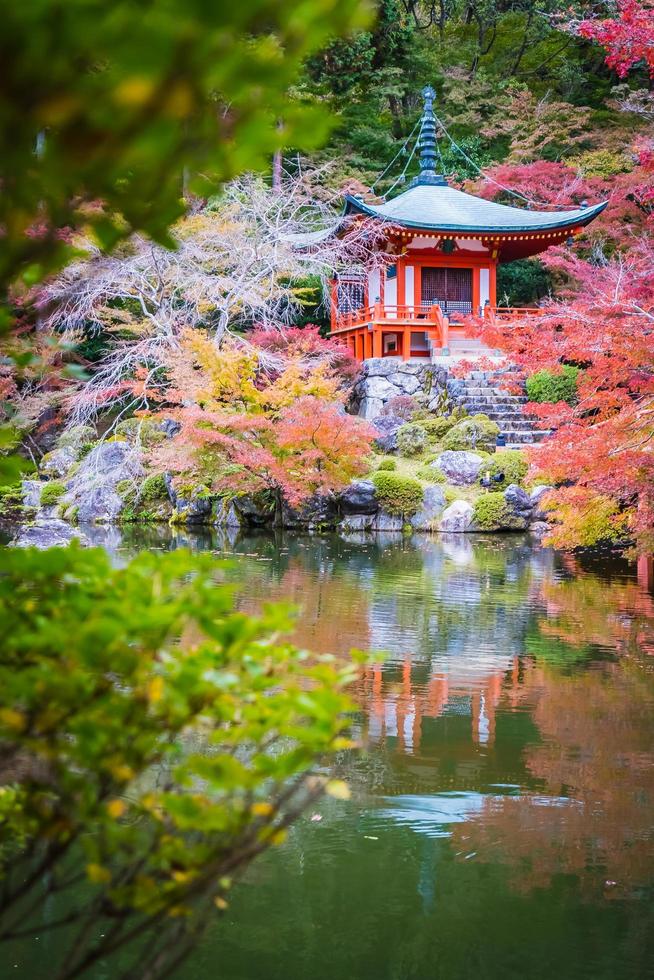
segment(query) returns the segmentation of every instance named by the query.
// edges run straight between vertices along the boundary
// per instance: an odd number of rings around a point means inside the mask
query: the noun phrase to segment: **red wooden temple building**
[[[443,356],[465,349],[468,336],[465,320],[472,315],[511,316],[520,312],[497,308],[496,280],[498,264],[539,254],[552,245],[560,244],[581,231],[606,207],[606,201],[590,207],[554,212],[514,207],[488,201],[448,186],[445,177],[437,172],[437,124],[433,104],[435,92],[429,86],[423,90],[424,105],[419,138],[420,172],[405,191],[382,204],[370,204],[355,196],[347,196],[345,214],[382,223],[378,256],[365,273],[341,273],[332,283],[331,336],[342,338],[358,359],[389,356],[401,358]]]

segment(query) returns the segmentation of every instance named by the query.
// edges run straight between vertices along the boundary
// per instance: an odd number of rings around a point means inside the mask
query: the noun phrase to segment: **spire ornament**
[[[424,106],[421,121],[418,141],[420,173],[414,180],[411,185],[446,185],[446,181],[443,175],[436,172],[437,147],[436,137],[437,127],[436,118],[434,112],[434,101],[436,93],[431,86],[425,86],[422,91]]]

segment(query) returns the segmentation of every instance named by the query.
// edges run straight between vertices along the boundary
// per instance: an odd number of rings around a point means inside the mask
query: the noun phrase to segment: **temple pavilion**
[[[496,279],[498,264],[535,255],[576,235],[606,207],[606,202],[573,210],[544,211],[495,203],[450,187],[443,174],[437,172],[437,122],[434,110],[434,90],[430,86],[423,89],[424,106],[418,140],[420,172],[405,191],[381,204],[365,203],[362,197],[346,195],[345,214],[380,223],[378,252],[364,274],[341,273],[332,283],[331,336],[342,338],[359,360],[388,356],[404,358],[449,356],[473,346],[466,323],[472,315],[512,317],[525,311],[497,307]]]

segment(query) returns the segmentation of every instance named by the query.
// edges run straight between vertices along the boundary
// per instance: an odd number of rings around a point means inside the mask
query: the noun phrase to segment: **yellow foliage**
[[[327,794],[338,800],[349,800],[351,795],[349,787],[347,783],[341,780],[330,780],[326,786],[326,790]]]
[[[233,344],[224,344],[219,348],[205,333],[188,331],[183,340],[183,348],[190,354],[200,373],[194,393],[195,399],[207,409],[236,408],[240,405],[246,412],[257,414],[280,411],[301,397],[309,395],[328,401],[339,400],[339,382],[328,364],[320,364],[309,368],[298,360],[288,362],[279,375],[271,375],[267,385],[261,377],[257,386],[258,358],[256,354]]]
[[[273,809],[272,804],[265,802],[256,802],[251,807],[251,811],[254,816],[267,816],[271,814]]]
[[[91,863],[86,865],[86,871],[88,879],[94,884],[105,884],[111,881],[111,873],[107,868],[95,863]]]
[[[121,817],[126,810],[126,805],[121,799],[113,799],[106,804],[106,808],[109,815],[113,818],[117,819]]]
[[[147,687],[147,698],[151,703],[155,703],[161,700],[164,688],[164,682],[162,676],[156,676],[149,681]]]
[[[269,409],[278,410],[289,405],[302,396],[309,395],[328,401],[335,401],[338,396],[338,382],[333,373],[326,364],[320,365],[313,368],[309,371],[298,362],[291,362],[274,382],[259,393],[261,402]]]

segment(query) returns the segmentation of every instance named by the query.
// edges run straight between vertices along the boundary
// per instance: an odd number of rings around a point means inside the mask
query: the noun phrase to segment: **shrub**
[[[631,170],[634,166],[626,154],[603,149],[587,151],[579,156],[572,158],[568,161],[569,165],[574,167],[585,177],[597,176],[605,179]]]
[[[439,416],[433,417],[428,420],[421,423],[427,434],[429,442],[439,442],[460,420],[453,416]]]
[[[424,499],[422,486],[417,480],[394,473],[378,472],[373,475],[372,480],[376,489],[376,495],[384,510],[394,516],[410,516],[418,511],[422,505]]]
[[[477,414],[459,422],[446,434],[442,442],[444,449],[458,451],[480,449],[488,451],[494,449],[499,431],[499,427],[485,415]]]
[[[40,502],[42,506],[48,506],[56,504],[66,491],[66,487],[64,483],[60,481],[52,481],[45,484],[41,492]]]
[[[396,471],[396,461],[392,459],[383,459],[377,467],[378,471]]]
[[[524,455],[520,450],[510,449],[500,449],[489,458],[488,464],[482,467],[482,474],[488,471],[492,477],[503,475],[503,479],[496,483],[497,489],[503,489],[512,484],[521,484],[528,471],[528,463]]]
[[[23,502],[23,492],[21,484],[13,485],[0,486],[0,518],[5,518],[19,516],[24,511]]]
[[[446,483],[447,481],[445,475],[437,467],[425,466],[416,471],[416,475],[419,479],[433,484],[436,483]]]
[[[168,491],[164,476],[163,474],[157,474],[147,477],[140,488],[139,499],[142,502],[164,499],[168,499]]]
[[[406,395],[400,395],[389,399],[383,407],[381,411],[381,416],[394,416],[410,421],[416,411],[419,407],[417,402],[412,396]]]
[[[99,935],[83,950],[80,929],[104,921],[132,930],[157,929],[170,942],[180,942],[180,933],[165,933],[168,922],[178,923],[180,907],[194,937],[205,920],[202,912],[222,907],[233,876],[243,872],[257,853],[283,840],[283,832],[323,787],[342,800],[348,791],[343,782],[329,780],[325,755],[351,743],[345,739],[355,705],[344,692],[360,675],[355,660],[308,656],[285,640],[294,625],[286,609],[268,604],[257,618],[236,610],[231,587],[218,580],[211,555],[193,556],[181,549],[165,556],[146,552],[117,569],[103,550],[72,547],[46,550],[5,549],[0,580],[0,628],[4,649],[0,664],[0,735],[5,763],[2,797],[2,897],[13,914],[31,908],[36,936],[48,917],[53,894],[61,901],[72,930],[58,951],[61,961],[101,949],[103,963],[118,947],[98,947]],[[135,958],[122,975],[144,976],[139,950]],[[38,867],[49,869],[57,888],[45,886]],[[65,965],[56,975],[74,976]]]
[[[559,373],[554,373],[544,369],[530,376],[526,381],[526,390],[530,401],[541,403],[554,403],[564,401],[573,405],[577,398],[577,381],[580,369],[570,365],[564,365]]]
[[[408,423],[401,426],[397,432],[397,440],[398,452],[403,456],[407,457],[419,455],[424,452],[427,442],[427,434],[423,426],[416,423]]]
[[[512,512],[502,493],[498,492],[492,492],[479,497],[474,505],[473,520],[479,529],[486,531],[494,531],[511,526]]]

